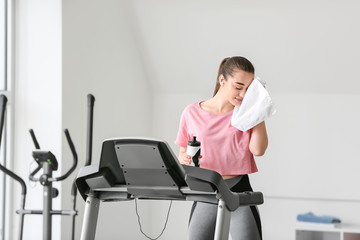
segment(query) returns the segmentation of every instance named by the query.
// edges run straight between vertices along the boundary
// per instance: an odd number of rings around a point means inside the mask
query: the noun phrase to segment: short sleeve
[[[181,146],[181,147],[185,147],[187,146],[188,136],[187,122],[186,121],[187,116],[186,109],[185,109],[182,114],[180,120],[180,122],[177,136],[175,142],[175,144]]]

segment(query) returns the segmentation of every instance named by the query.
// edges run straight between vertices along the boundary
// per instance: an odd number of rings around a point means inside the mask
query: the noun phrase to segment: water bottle
[[[186,154],[187,152],[187,155],[191,156],[191,161],[190,165],[193,166],[198,167],[200,166],[199,161],[200,152],[201,148],[201,143],[196,140],[196,136],[193,136],[193,137],[192,141],[188,141],[187,149]]]

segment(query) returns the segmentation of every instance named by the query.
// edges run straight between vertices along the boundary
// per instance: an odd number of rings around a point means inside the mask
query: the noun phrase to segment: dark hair
[[[243,57],[239,56],[236,56],[232,57],[228,57],[222,60],[220,64],[216,81],[216,84],[213,96],[215,96],[218,91],[220,87],[219,78],[222,74],[224,76],[225,80],[226,80],[228,76],[233,76],[234,72],[238,70],[242,70],[249,73],[253,73],[254,75],[255,70],[253,64],[247,59]]]

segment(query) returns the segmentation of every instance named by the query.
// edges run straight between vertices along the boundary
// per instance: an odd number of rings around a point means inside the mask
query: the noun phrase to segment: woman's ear
[[[225,79],[223,75],[220,75],[219,78],[219,83],[221,87],[223,86]]]

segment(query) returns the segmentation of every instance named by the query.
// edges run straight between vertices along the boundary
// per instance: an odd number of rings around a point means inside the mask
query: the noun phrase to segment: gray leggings
[[[198,202],[194,202],[191,212],[188,231],[188,240],[209,240],[214,238],[216,220],[217,210],[217,205],[213,204]],[[233,240],[258,240],[262,239],[261,227],[261,223],[258,211],[255,206],[243,206],[231,213],[230,233]],[[232,191],[239,192],[248,191],[252,191],[247,174],[226,181]]]

